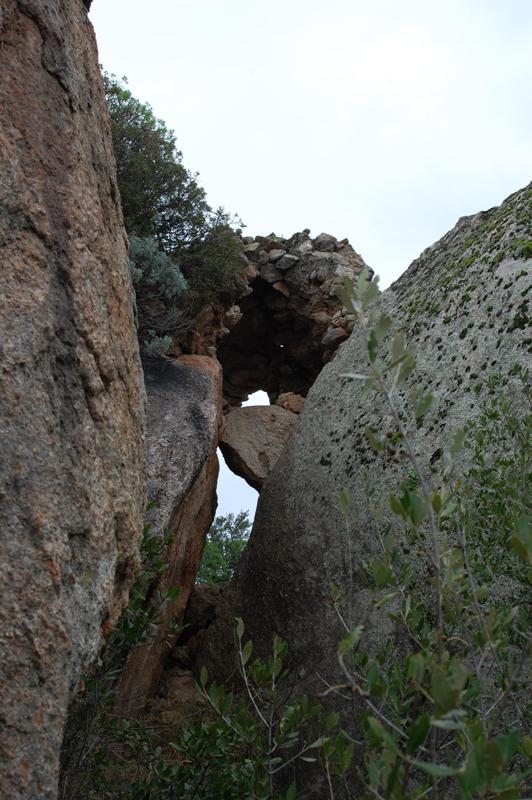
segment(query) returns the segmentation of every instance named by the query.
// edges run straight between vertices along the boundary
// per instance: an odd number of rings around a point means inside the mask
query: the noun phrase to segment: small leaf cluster
[[[258,657],[252,660],[253,646],[251,639],[244,642],[244,624],[241,618],[236,619],[237,646],[244,692],[236,696],[217,683],[208,685],[208,674],[204,667],[200,673],[200,683],[203,693],[216,715],[218,725],[225,726],[227,739],[234,741],[232,769],[240,762],[241,774],[246,764],[248,769],[245,780],[233,786],[234,797],[262,800],[295,800],[297,792],[296,781],[292,779],[302,764],[324,764],[331,774],[340,775],[349,767],[353,753],[353,745],[348,736],[339,730],[339,716],[333,713],[326,717],[318,703],[304,694],[293,699],[289,671],[286,666],[287,644],[278,636],[273,636],[272,653],[264,660]]]

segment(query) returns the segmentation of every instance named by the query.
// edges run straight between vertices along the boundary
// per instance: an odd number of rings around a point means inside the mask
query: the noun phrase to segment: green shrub
[[[112,75],[104,74],[106,97],[110,114],[113,146],[125,225],[129,235],[152,238],[168,254],[176,254],[185,246],[205,234],[212,225],[212,212],[206,200],[205,191],[197,184],[196,177],[183,166],[181,152],[177,149],[175,135],[162,120],[156,118],[151,107],[134,97],[125,84]]]
[[[175,134],[160,120],[156,118],[150,106],[136,99],[122,82],[107,73],[104,78],[125,226],[129,237],[133,276],[137,295],[138,322],[141,342],[154,349],[166,350],[173,335],[179,340],[179,333],[188,329],[195,313],[206,303],[231,304],[239,293],[237,278],[243,271],[242,241],[234,226],[239,221],[220,208],[214,213],[207,202],[205,192],[197,182],[197,177],[183,166],[181,152],[177,149]]]
[[[164,353],[172,343],[168,332],[174,331],[182,323],[185,309],[182,304],[188,287],[177,262],[160,249],[152,238],[133,235],[129,241],[129,252],[132,276],[136,293],[137,307],[141,309],[142,315],[138,330],[139,338],[148,353]]]
[[[223,211],[219,210],[216,217],[218,222],[214,224],[204,237],[193,242],[181,255],[183,273],[188,281],[190,298],[196,308],[208,303],[232,305],[242,293],[241,277],[244,267],[241,257],[243,246],[241,238],[233,231]]]
[[[286,791],[276,788],[276,782],[300,761],[313,762],[329,747],[331,769],[346,768],[354,750],[347,738],[337,730],[338,716],[332,715],[325,719],[319,705],[305,696],[293,700],[288,672],[285,667],[287,648],[283,641],[275,636],[271,657],[251,661],[252,644],[243,642],[243,622],[237,619],[237,630],[240,670],[248,695],[238,698],[218,684],[207,685],[207,673],[202,671],[199,690],[212,709],[202,719],[176,731],[169,742],[160,743],[158,731],[150,728],[142,720],[120,718],[113,713],[112,692],[98,693],[96,712],[92,718],[80,717],[79,710],[71,716],[69,738],[63,748],[63,769],[59,797],[70,800],[237,800],[271,800],[295,800],[296,788],[293,782]],[[73,747],[72,737],[77,737],[78,747]],[[92,685],[89,691],[94,693],[96,685]],[[109,680],[109,674],[99,678]]]

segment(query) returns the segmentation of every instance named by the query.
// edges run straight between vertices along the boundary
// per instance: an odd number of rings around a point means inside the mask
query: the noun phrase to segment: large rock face
[[[2,592],[0,603],[1,653],[1,706],[0,795],[9,799],[55,797],[58,758],[67,704],[81,672],[99,650],[103,629],[109,628],[127,600],[128,590],[136,572],[144,506],[144,392],[134,324],[132,288],[110,139],[110,130],[93,32],[81,0],[3,0],[0,10],[0,248],[2,287],[0,299],[0,391],[1,463],[0,508]]]
[[[145,361],[145,376],[148,399],[148,497],[151,507],[145,520],[155,535],[172,537],[164,557],[166,569],[150,592],[151,597],[165,597],[170,589],[179,589],[178,595],[158,614],[158,628],[151,640],[130,653],[120,679],[118,704],[122,713],[133,714],[141,711],[158,687],[170,649],[175,640],[172,625],[182,623],[184,612],[194,585],[207,533],[215,514],[218,465],[216,451],[223,424],[221,370],[217,361],[207,356],[183,356],[178,362],[158,359]]]
[[[335,655],[340,633],[335,615],[326,605],[332,581],[346,589],[349,571],[346,567],[346,524],[339,507],[339,491],[346,486],[351,498],[351,545],[355,568],[378,548],[364,487],[364,474],[368,472],[377,500],[385,500],[409,467],[377,455],[367,445],[363,432],[368,425],[384,432],[394,429],[387,406],[373,396],[362,402],[357,384],[342,377],[345,372],[364,372],[367,368],[366,340],[358,327],[325,367],[310,392],[290,440],[261,493],[254,528],[236,580],[225,592],[218,606],[216,623],[206,632],[200,661],[205,661],[213,678],[228,677],[235,663],[227,655],[233,639],[234,616],[243,616],[247,632],[259,653],[267,653],[274,632],[288,641],[294,675],[302,686],[324,688],[316,679],[317,672],[333,684],[339,682]],[[426,469],[439,457],[441,444],[449,440],[452,431],[477,414],[491,374],[511,382],[518,366],[529,364],[531,343],[527,293],[530,288],[530,231],[532,190],[528,188],[510,197],[501,207],[460,221],[453,230],[420,256],[398,282],[385,292],[379,301],[417,346],[418,367],[412,379],[420,387],[429,387],[438,399],[434,410],[412,434],[412,445]],[[364,620],[371,644],[395,635],[391,621],[371,609],[369,592],[362,577],[355,577],[352,596],[352,624]]]

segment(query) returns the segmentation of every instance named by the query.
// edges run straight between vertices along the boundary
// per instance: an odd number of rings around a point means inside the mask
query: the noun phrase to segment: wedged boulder
[[[234,409],[228,414],[223,435],[220,441],[220,448],[230,469],[254,488],[260,491],[264,481],[273,469],[292,431],[297,415],[286,409],[276,405],[274,406],[250,406]]]
[[[2,289],[0,293],[0,510],[1,548],[0,650],[1,672],[0,797],[49,799],[56,796],[59,753],[67,707],[83,670],[94,659],[102,640],[127,601],[130,586],[136,574],[145,502],[144,463],[144,390],[134,322],[132,287],[111,143],[110,128],[94,35],[81,0],[2,0],[0,14],[0,254]]]
[[[146,522],[154,533],[161,538],[168,534],[172,539],[164,558],[167,567],[153,589],[159,597],[165,597],[170,589],[179,588],[179,593],[175,599],[167,603],[159,617],[158,628],[149,644],[144,644],[130,653],[120,679],[117,706],[123,714],[135,714],[141,711],[157,689],[164,667],[165,659],[175,640],[171,627],[174,623],[180,624],[192,590],[203,550],[206,535],[215,514],[218,465],[216,452],[223,423],[220,364],[208,356],[185,356],[177,361],[155,359],[145,360],[145,379],[148,398],[148,498],[153,505],[146,515]]]
[[[340,511],[339,494],[343,486],[349,491],[352,523],[350,539],[355,571],[351,587],[352,625],[364,621],[370,647],[390,639],[398,649],[404,644],[385,612],[373,609],[365,578],[355,567],[376,554],[378,546],[365,488],[365,474],[369,475],[375,495],[371,504],[384,503],[409,467],[373,453],[362,433],[367,425],[384,432],[395,429],[385,402],[373,396],[362,402],[359,384],[342,377],[344,373],[367,371],[367,341],[357,327],[347,342],[340,347],[334,360],[326,365],[309,393],[297,426],[262,490],[252,533],[235,581],[222,592],[213,625],[206,631],[197,664],[205,663],[213,680],[229,679],[235,662],[230,656],[236,615],[243,617],[256,654],[267,655],[274,633],[288,641],[292,673],[300,689],[322,693],[323,687],[317,673],[332,685],[342,682],[334,656],[341,633],[337,618],[326,602],[333,582],[349,593],[345,520]],[[491,375],[511,384],[519,367],[530,364],[530,324],[526,295],[530,288],[529,230],[532,193],[530,186],[507,199],[500,207],[459,221],[455,228],[420,256],[405,273],[378,301],[417,348],[418,367],[403,392],[409,393],[413,385],[431,389],[438,400],[434,409],[412,433],[412,446],[425,469],[438,457],[441,443],[449,441],[453,431],[478,414]],[[418,575],[430,584],[425,565]],[[316,797],[326,796],[326,790],[316,787]]]
[[[284,393],[277,396],[276,404],[298,415],[303,410],[305,398],[295,393]]]

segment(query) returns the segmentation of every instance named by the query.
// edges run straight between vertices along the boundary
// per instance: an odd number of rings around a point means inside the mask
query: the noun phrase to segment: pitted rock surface
[[[0,602],[1,672],[0,797],[47,800],[56,796],[59,752],[67,706],[82,672],[94,658],[107,631],[127,602],[128,591],[136,573],[145,502],[144,467],[144,390],[133,315],[133,294],[110,136],[110,128],[93,31],[80,0],[2,0],[0,14],[0,258],[3,288],[0,295],[0,430],[0,504],[2,595]]]

